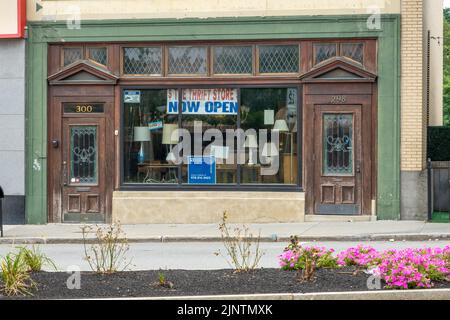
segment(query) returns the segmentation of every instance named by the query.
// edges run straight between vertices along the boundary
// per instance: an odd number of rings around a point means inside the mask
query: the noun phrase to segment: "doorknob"
[[[59,146],[59,141],[57,140],[52,140],[51,143],[53,148],[58,148]]]

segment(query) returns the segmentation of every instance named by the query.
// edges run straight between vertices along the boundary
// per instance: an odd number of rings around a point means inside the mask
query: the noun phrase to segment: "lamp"
[[[276,120],[273,129],[275,131],[284,132],[288,132],[289,130],[286,120],[280,119],[282,120]]]
[[[261,155],[265,157],[270,159],[270,163],[272,161],[272,157],[275,157],[279,155],[279,152],[277,146],[272,142],[266,142],[263,146],[262,152]]]
[[[248,147],[249,149],[249,158],[248,165],[254,165],[253,152],[252,148],[253,149],[258,148],[257,138],[255,134],[251,134],[247,136],[245,142],[245,147]]]
[[[144,146],[144,142],[149,142],[151,139],[150,131],[148,127],[134,127],[134,141],[137,142],[141,142],[141,144],[137,159],[139,163],[143,163],[145,159]]]
[[[170,150],[166,158],[166,161],[172,163],[176,160],[175,156],[172,151],[172,146],[173,144],[177,144],[179,142],[179,138],[178,135],[175,135],[175,138],[173,134],[178,128],[178,124],[163,124],[163,129],[162,144],[169,145]]]

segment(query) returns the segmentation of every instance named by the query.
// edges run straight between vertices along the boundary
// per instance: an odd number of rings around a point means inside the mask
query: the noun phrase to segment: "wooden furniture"
[[[283,178],[283,182],[286,184],[295,184],[297,183],[296,179],[298,172],[298,159],[296,154],[292,155],[292,160],[291,158],[291,154],[289,153],[284,153],[286,154],[282,154],[282,162]]]
[[[145,174],[143,181],[143,183],[178,183],[178,166],[176,165],[165,163],[143,163],[138,165],[138,180],[140,180],[141,174]]]

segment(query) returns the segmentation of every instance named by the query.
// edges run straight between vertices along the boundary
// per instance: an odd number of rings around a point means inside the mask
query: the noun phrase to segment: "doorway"
[[[62,210],[63,222],[105,222],[106,192],[106,182],[105,149],[106,145],[105,136],[105,118],[77,118],[63,118],[62,147]]]
[[[362,161],[361,148],[361,106],[349,106],[343,105],[337,106],[317,105],[314,110],[314,207],[314,213],[319,214],[361,215],[361,174],[366,161]]]

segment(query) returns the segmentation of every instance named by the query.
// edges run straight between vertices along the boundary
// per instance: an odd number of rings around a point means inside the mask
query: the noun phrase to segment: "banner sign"
[[[188,160],[188,184],[216,184],[216,162],[214,156],[189,156],[187,160]]]
[[[238,98],[237,89],[225,88],[220,88],[216,89],[182,89],[182,114],[208,115],[237,115],[238,111]],[[178,91],[174,89],[169,89],[167,92],[167,114],[178,114],[178,105],[179,101],[178,96]]]

